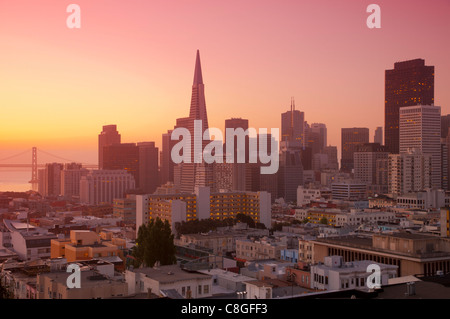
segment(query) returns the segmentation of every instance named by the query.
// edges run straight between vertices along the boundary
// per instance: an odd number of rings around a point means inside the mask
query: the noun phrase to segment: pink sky
[[[295,97],[297,108],[304,112],[308,123],[325,123],[328,128],[328,144],[340,146],[340,128],[345,127],[369,127],[372,139],[375,127],[384,125],[384,70],[392,68],[396,61],[420,58],[436,68],[435,87],[435,102],[442,107],[442,115],[450,112],[450,18],[450,2],[446,0],[369,1],[335,0],[301,1],[233,0],[229,1],[201,0],[142,1],[86,0],[16,0],[0,2],[0,103],[2,110],[0,121],[0,157],[14,150],[22,150],[35,146],[49,150],[92,150],[92,162],[96,161],[97,136],[104,124],[117,124],[124,142],[154,141],[160,146],[162,133],[174,126],[176,117],[188,116],[196,50],[200,50],[210,126],[223,129],[225,118],[239,117],[248,118],[252,127],[280,127],[281,113],[288,110],[291,96]],[[66,24],[66,8],[71,2],[81,6],[81,29],[67,29]],[[381,6],[381,29],[368,29],[366,8],[371,2]]]

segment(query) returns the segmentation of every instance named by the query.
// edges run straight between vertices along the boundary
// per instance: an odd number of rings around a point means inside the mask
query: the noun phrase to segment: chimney
[[[415,291],[415,282],[408,282],[406,285],[407,292],[406,293],[407,296],[412,296],[416,294]]]

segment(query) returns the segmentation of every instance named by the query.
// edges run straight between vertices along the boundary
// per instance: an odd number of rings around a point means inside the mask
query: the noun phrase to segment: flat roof
[[[379,248],[373,246],[372,238],[359,235],[349,235],[345,236],[336,237],[318,238],[312,241],[319,243],[335,245],[358,249],[363,249],[367,250],[372,253],[390,254],[402,257],[425,259],[428,258],[438,258],[443,257],[450,258],[450,252],[442,251],[433,251],[433,252],[417,254],[413,253],[408,253]],[[387,235],[383,234],[372,234],[375,236],[381,236],[412,239],[414,240],[427,239],[439,239],[439,237],[427,235],[403,233],[397,233],[398,236],[394,236],[391,234]]]
[[[376,299],[450,299],[450,288],[435,282],[419,281],[414,281],[415,289],[415,295],[410,295],[406,294],[407,290],[407,283],[394,285],[383,286]]]
[[[320,269],[327,270],[335,271],[340,273],[355,272],[362,272],[366,273],[367,271],[367,267],[372,264],[377,264],[382,269],[397,269],[398,267],[399,266],[385,264],[372,261],[370,260],[363,260],[359,261],[355,261],[346,263],[343,263],[341,267],[330,267],[322,263],[322,264],[318,265],[314,265],[314,267],[316,267]]]
[[[19,222],[11,222],[11,224],[14,228],[18,230],[34,229],[36,228],[32,225],[27,223]]]
[[[292,285],[292,283],[291,283],[277,279],[265,279],[263,280],[255,280],[247,281],[246,283],[250,284],[255,285],[258,287],[270,287],[274,288],[279,287],[291,287]]]
[[[179,265],[168,265],[164,266],[160,266],[156,268],[149,268],[151,267],[129,270],[136,273],[141,273],[152,279],[160,282],[161,283],[167,283],[184,280],[199,279],[207,279],[212,278],[212,276],[196,272],[189,272],[181,269]]]
[[[100,274],[93,270],[83,270],[80,272],[81,276],[81,284],[83,289],[86,285],[87,286],[110,285],[114,283],[118,284],[122,284],[122,282],[116,280],[110,279],[105,276]],[[52,279],[56,282],[60,284],[66,285],[67,279],[70,274],[64,271],[56,271],[58,272],[42,273],[41,276],[48,277]]]
[[[217,269],[200,270],[197,272],[213,276],[217,276],[231,281],[238,282],[249,281],[254,280],[254,278],[247,276],[228,271],[221,269],[219,269],[215,268]]]
[[[375,234],[375,236],[379,236],[392,237],[399,238],[416,240],[431,239],[439,239],[439,237],[430,235],[426,235],[414,233],[402,232],[397,232],[399,233],[385,234]]]
[[[342,245],[347,245],[358,246],[358,248],[372,248],[372,237],[354,235],[350,235],[348,236],[334,237],[318,238],[313,241],[320,242]]]

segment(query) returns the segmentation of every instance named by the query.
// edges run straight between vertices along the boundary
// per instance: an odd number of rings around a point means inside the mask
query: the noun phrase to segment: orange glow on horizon
[[[344,127],[369,127],[372,141],[375,128],[384,125],[384,70],[393,68],[394,62],[421,57],[436,68],[436,105],[442,106],[442,114],[448,114],[450,103],[450,59],[450,45],[446,31],[450,29],[450,21],[446,16],[450,9],[449,1],[437,0],[432,3],[423,0],[399,1],[378,0],[382,13],[382,29],[370,30],[365,26],[367,2],[338,2],[330,0],[308,1],[288,0],[283,2],[264,0],[215,2],[200,0],[194,2],[176,1],[127,2],[115,0],[75,1],[81,8],[82,27],[78,30],[68,29],[65,25],[67,2],[16,0],[0,2],[0,104],[2,108],[0,127],[0,150],[24,149],[36,146],[46,149],[70,150],[81,149],[96,152],[98,137],[103,125],[116,124],[124,142],[154,141],[160,147],[162,134],[173,128],[176,118],[188,116],[196,50],[200,49],[206,96],[206,103],[210,127],[223,129],[225,119],[235,117],[249,118],[249,126],[257,128],[280,127],[281,113],[288,110],[291,96],[295,97],[298,109],[305,113],[307,123],[326,123],[328,131],[328,144],[340,147],[340,130]]]

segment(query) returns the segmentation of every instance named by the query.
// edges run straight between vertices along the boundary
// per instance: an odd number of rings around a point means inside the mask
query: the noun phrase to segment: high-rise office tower
[[[162,149],[160,155],[160,184],[163,185],[169,182],[174,182],[174,170],[175,164],[171,158],[171,151],[173,147],[177,141],[172,141],[171,138],[172,130],[168,130],[167,133],[162,134]]]
[[[301,159],[301,147],[296,148],[292,147],[285,147],[287,142],[282,142],[281,147],[278,176],[278,187],[279,197],[283,197],[286,202],[296,202],[297,198],[297,190],[298,186],[303,186],[303,167]]]
[[[295,102],[292,97],[291,102],[290,111],[281,114],[281,141],[295,142],[299,143],[303,146],[305,142],[304,129],[304,112],[299,112],[301,111],[295,109]]]
[[[309,132],[309,139],[308,137],[309,146],[311,147],[313,155],[322,152],[325,146],[327,146],[327,128],[325,124],[321,123],[313,123],[310,125]]]
[[[124,198],[127,191],[135,189],[135,184],[134,177],[125,170],[91,170],[86,176],[82,176],[80,182],[80,202],[84,204],[96,205],[101,204],[111,204],[115,198]]]
[[[423,153],[431,155],[431,165],[432,187],[442,188],[441,159],[441,111],[440,106],[421,105],[404,107],[400,108],[399,123],[399,149],[400,153],[405,153],[409,149],[414,148]]]
[[[61,193],[61,173],[64,167],[63,163],[47,163],[44,169],[39,171],[38,175],[40,188],[42,192],[41,195],[46,196],[59,196]]]
[[[387,193],[387,184],[377,184],[377,160],[387,160],[389,154],[384,146],[382,146],[378,143],[368,143],[358,147],[354,154],[354,175],[355,179],[366,184],[368,188],[369,193]]]
[[[443,172],[443,176],[447,176],[447,189],[445,190],[450,190],[450,181],[449,183],[450,175],[450,133],[446,138],[442,138],[441,141],[441,143],[443,143],[447,146],[442,148],[443,151],[447,150],[447,154],[442,154],[442,158],[443,162],[447,158],[447,162],[445,163],[443,163],[443,167],[447,166],[447,172]]]
[[[76,199],[80,196],[80,181],[82,176],[86,176],[89,172],[86,168],[82,168],[82,164],[76,163],[68,163],[64,165],[64,169],[61,173],[61,195],[65,198],[69,200]]]
[[[234,137],[234,146],[233,150],[234,154],[233,162],[231,165],[232,169],[231,174],[231,190],[246,191],[246,168],[248,167],[249,159],[249,136],[245,136],[245,143],[243,149],[239,149],[238,141],[237,137]],[[241,129],[245,131],[249,128],[248,119],[237,118],[225,119],[225,135],[228,128],[229,129]],[[245,163],[238,163],[238,151],[245,152]],[[226,142],[224,144],[224,157],[226,154],[226,147],[227,149]]]
[[[301,150],[301,160],[303,168],[303,170],[311,170],[312,168],[313,159],[312,150],[310,147],[303,147]]]
[[[175,128],[184,128],[188,129],[191,135],[191,163],[184,163],[178,164],[177,172],[178,178],[174,177],[181,191],[190,193],[194,192],[196,186],[202,187],[205,186],[214,188],[213,181],[213,166],[204,162],[203,160],[199,163],[195,163],[196,159],[201,156],[204,148],[209,142],[209,137],[202,139],[203,134],[208,128],[208,121],[206,109],[205,95],[199,51],[197,50],[193,84],[189,117],[177,119],[177,123]],[[201,126],[202,134],[196,135],[194,133],[195,120],[201,120]],[[196,151],[194,147],[195,143],[202,146],[201,150]],[[199,140],[195,140],[198,136]]]
[[[297,191],[298,186],[303,186],[303,175],[302,152],[305,148],[306,141],[304,131],[305,125],[303,112],[295,111],[295,100],[292,97],[291,102],[291,110],[281,114],[282,137],[279,158],[278,183],[278,197],[282,197],[288,202],[292,202],[296,201]]]
[[[446,138],[448,135],[448,131],[450,127],[450,114],[446,114],[448,115],[442,115],[441,118],[441,138]]]
[[[441,188],[444,190],[448,190],[449,188],[449,173],[448,175],[449,163],[449,147],[447,143],[446,144],[446,139],[441,138],[441,168],[442,180],[442,184]]]
[[[103,147],[106,146],[114,144],[120,144],[121,142],[121,135],[118,133],[116,125],[105,125],[107,126],[103,126],[103,131],[99,134],[98,139],[98,151],[99,169],[102,169],[103,165]]]
[[[246,191],[265,191],[271,194],[271,199],[273,203],[279,196],[278,181],[280,170],[275,174],[261,174],[260,171],[262,166],[266,166],[268,164],[263,164],[258,158],[257,163],[250,163],[246,165]],[[270,133],[266,134],[258,134],[256,138],[252,137],[250,143],[256,143],[258,152],[260,149],[260,143],[266,142],[266,150],[271,150],[274,143],[275,143],[274,148],[278,149],[278,143],[273,136]]]
[[[303,128],[303,139],[302,144],[303,148],[304,148],[308,147],[311,151],[311,155],[312,153],[312,149],[310,145],[311,145],[310,140],[310,126],[308,122],[306,121],[304,121]]]
[[[150,194],[154,193],[159,184],[158,163],[158,158],[159,152],[157,147],[155,147],[155,142],[141,142],[137,144],[139,155],[139,188],[145,193]]]
[[[383,131],[382,127],[377,127],[374,134],[374,143],[379,143],[377,144],[383,145]]]
[[[135,183],[136,187],[140,188],[139,169],[139,150],[138,146],[134,143],[122,143],[105,146],[103,148],[103,170],[125,170],[133,176]]]
[[[408,61],[398,62],[394,64],[394,69],[385,71],[385,143],[390,153],[399,153],[399,109],[406,106],[421,105],[434,105],[434,66],[426,66],[424,59],[416,59]]]
[[[341,141],[342,145],[341,152],[341,170],[345,172],[351,172],[354,167],[354,153],[358,147],[366,143],[369,143],[369,128],[341,128]]]
[[[335,146],[325,146],[322,152],[325,154],[327,154],[328,160],[328,169],[334,170],[338,170],[339,166],[338,159],[337,151],[337,147]]]

